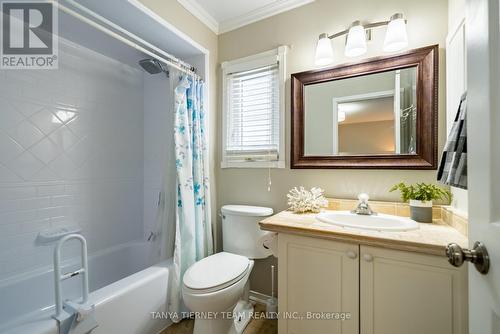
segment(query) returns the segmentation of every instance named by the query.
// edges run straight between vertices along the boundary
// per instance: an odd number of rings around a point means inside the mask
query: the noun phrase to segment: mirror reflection
[[[304,135],[304,151],[306,156],[405,154],[416,154],[416,123],[417,101],[416,93],[417,67],[396,70],[308,85],[304,89]]]

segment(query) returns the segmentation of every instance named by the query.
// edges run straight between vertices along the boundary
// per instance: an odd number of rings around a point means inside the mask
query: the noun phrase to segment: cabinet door
[[[445,257],[432,256],[428,255],[361,246],[360,267],[360,292],[361,334],[467,334],[467,273],[466,268],[454,268],[449,265]]]
[[[279,276],[279,309],[280,315],[278,327],[280,334],[359,334],[359,246],[357,245],[283,234],[279,234],[278,238],[279,248]],[[342,312],[349,313],[350,319],[346,320],[326,319]],[[313,318],[310,316],[321,317],[323,319]]]

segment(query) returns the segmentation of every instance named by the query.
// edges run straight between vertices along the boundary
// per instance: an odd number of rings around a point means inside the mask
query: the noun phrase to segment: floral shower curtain
[[[213,253],[212,229],[210,214],[208,151],[206,136],[205,118],[203,101],[204,89],[203,82],[188,76],[182,76],[178,85],[175,89],[175,116],[174,129],[175,159],[177,178],[177,196],[175,242],[172,284],[170,295],[170,311],[180,313],[182,302],[182,278],[186,270],[195,262]],[[176,321],[182,320],[180,316],[171,320]]]

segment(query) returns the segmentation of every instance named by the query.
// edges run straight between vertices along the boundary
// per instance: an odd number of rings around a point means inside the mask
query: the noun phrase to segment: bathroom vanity
[[[261,229],[278,232],[279,286],[279,334],[341,333],[346,334],[463,334],[467,333],[467,271],[465,267],[456,268],[448,264],[444,247],[451,241],[467,247],[467,238],[452,227],[437,219],[434,224],[419,224],[418,229],[405,232],[368,230],[341,227],[319,221],[314,214],[296,214],[284,211],[261,222]],[[343,321],[337,318],[351,317]]]

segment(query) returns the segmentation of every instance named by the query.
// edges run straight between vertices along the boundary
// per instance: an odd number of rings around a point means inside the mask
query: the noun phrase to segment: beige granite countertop
[[[315,218],[316,214],[298,214],[288,211],[283,211],[260,222],[261,229],[280,233],[295,234],[305,236],[346,242],[359,243],[359,244],[428,254],[441,256],[445,256],[445,248],[448,243],[454,242],[464,247],[468,246],[468,238],[452,227],[441,220],[437,219],[431,224],[419,223],[419,229],[411,231],[399,232],[375,231],[350,228],[345,228],[338,226],[331,225],[321,222]]]

